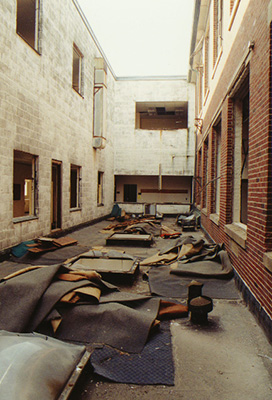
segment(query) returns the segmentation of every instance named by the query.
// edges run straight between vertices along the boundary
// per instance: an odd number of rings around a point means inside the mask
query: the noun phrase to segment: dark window
[[[73,68],[72,81],[72,85],[73,89],[77,91],[78,93],[82,95],[83,93],[82,76],[82,72],[83,56],[75,44],[73,47]]]
[[[79,198],[80,192],[80,167],[73,165],[71,165],[70,174],[70,208],[76,208],[80,207],[80,196]]]
[[[16,31],[30,46],[37,50],[38,50],[38,33],[39,11],[39,0],[17,0],[17,27]]]

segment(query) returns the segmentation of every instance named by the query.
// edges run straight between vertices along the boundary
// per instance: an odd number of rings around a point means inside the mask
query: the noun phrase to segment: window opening
[[[242,150],[241,148],[242,156],[241,179],[241,209],[240,218],[242,223],[247,224],[247,214],[248,192],[248,144],[249,122],[249,96],[248,93],[243,100],[243,104],[242,111],[243,112],[242,119]]]
[[[39,12],[40,0],[17,0],[17,21],[16,32],[33,48],[38,51],[38,41],[39,19]]]
[[[221,120],[218,125],[215,127],[216,139],[216,156],[215,177],[215,213],[219,215],[220,205],[220,180],[221,170],[220,172],[221,166]]]
[[[203,197],[203,208],[206,208],[207,206],[208,188],[208,179],[209,173],[208,168],[209,170],[208,149],[208,141],[207,139],[204,143],[204,169],[203,174],[205,181],[204,179]]]
[[[81,179],[80,175],[81,173],[81,169],[80,167],[75,165],[71,165],[70,172],[70,208],[79,208],[80,206],[80,185]]]
[[[209,89],[210,74],[209,70],[210,66],[210,59],[209,61],[210,53],[210,48],[209,50],[210,45],[209,32],[209,26],[204,41],[204,99]]]
[[[14,150],[14,155],[13,182],[13,218],[28,216],[36,216],[37,194],[37,173],[36,169],[37,157],[33,155],[19,151]]]
[[[215,0],[214,5],[214,56],[213,65],[215,65],[220,49],[222,45],[223,25],[223,0]]]
[[[103,205],[103,172],[98,171],[98,176],[97,193],[97,204],[99,205]]]
[[[78,93],[82,95],[83,94],[82,87],[83,87],[82,82],[82,72],[83,56],[81,52],[79,50],[75,44],[73,47],[73,66],[72,81],[72,85],[73,89],[77,91]]]
[[[136,110],[135,127],[136,129],[157,130],[169,130],[186,129],[188,126],[188,102],[136,102]]]
[[[247,225],[248,185],[248,151],[249,129],[249,119],[250,115],[249,102],[249,73],[241,84],[234,96],[234,134],[235,132],[234,141],[234,177],[233,222],[239,222]]]
[[[55,159],[52,163],[51,187],[51,228],[52,230],[61,228],[61,211],[62,213],[61,204],[61,198],[62,194],[61,187],[61,175],[62,163],[59,161],[55,161]]]

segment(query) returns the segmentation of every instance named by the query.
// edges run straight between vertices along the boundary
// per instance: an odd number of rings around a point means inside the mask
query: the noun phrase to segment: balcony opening
[[[188,126],[188,102],[136,102],[136,123],[135,125],[136,129],[153,130],[171,130],[186,129]]]

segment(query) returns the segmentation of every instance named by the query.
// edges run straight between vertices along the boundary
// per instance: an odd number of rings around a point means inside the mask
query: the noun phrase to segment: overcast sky
[[[81,7],[90,24],[93,31],[114,71],[117,76],[144,76],[187,75],[189,62],[189,52],[192,28],[192,23],[194,0],[78,0]]]

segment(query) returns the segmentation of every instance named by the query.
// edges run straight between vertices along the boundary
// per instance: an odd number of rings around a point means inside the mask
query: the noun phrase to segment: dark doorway
[[[137,202],[137,185],[135,184],[124,184],[124,202]]]

